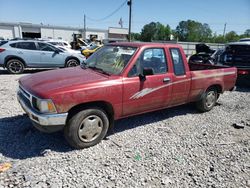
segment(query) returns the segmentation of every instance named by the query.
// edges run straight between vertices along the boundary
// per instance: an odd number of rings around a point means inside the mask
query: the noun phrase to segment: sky
[[[84,13],[86,16],[86,27],[89,28],[108,29],[108,27],[120,27],[119,22],[121,17],[123,21],[123,27],[128,28],[128,16],[129,10],[125,0],[42,0],[0,0],[0,22],[27,22],[35,24],[53,25],[79,27],[84,27]],[[185,21],[189,19],[208,24],[214,33],[221,34],[223,33],[224,26],[226,22],[226,32],[234,31],[238,34],[243,34],[246,29],[250,29],[250,0],[132,0],[132,32],[140,32],[143,26],[153,21],[155,22],[159,22],[165,25],[169,24],[171,29],[175,29],[179,22],[184,20]],[[106,19],[102,20],[115,11],[121,5],[120,9]]]

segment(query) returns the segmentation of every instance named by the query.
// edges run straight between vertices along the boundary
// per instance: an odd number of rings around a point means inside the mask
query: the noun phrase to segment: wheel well
[[[207,90],[212,89],[210,88],[215,88],[216,89],[218,93],[222,93],[222,86],[218,84],[210,86]]]
[[[68,122],[70,118],[76,114],[77,113],[85,109],[97,107],[102,109],[107,113],[110,124],[109,129],[111,129],[113,128],[114,120],[114,111],[113,107],[110,103],[103,101],[95,101],[97,102],[92,102],[80,104],[73,107],[69,110],[67,120],[66,122]]]
[[[74,59],[79,63],[80,63],[80,61],[77,57],[71,56],[69,57],[67,57],[65,61],[65,67],[67,62],[69,61],[67,60]]]
[[[8,61],[12,59],[17,59],[21,61],[24,65],[24,67],[28,67],[27,66],[24,60],[21,58],[17,56],[7,56],[5,59],[4,63],[4,67],[6,67]]]
[[[206,91],[211,90],[209,89],[215,88],[217,90],[218,94],[222,93],[222,86],[218,84],[214,84],[216,85],[212,85],[210,86],[205,90],[197,97],[197,101],[201,100],[206,93]]]

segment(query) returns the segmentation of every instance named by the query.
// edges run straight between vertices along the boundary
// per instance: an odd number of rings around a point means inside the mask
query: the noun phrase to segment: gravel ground
[[[61,132],[50,134],[44,134],[33,128],[29,119],[25,116],[16,99],[17,81],[20,75],[9,75],[0,69],[0,164],[7,162],[13,164],[10,169],[0,174],[0,187],[30,187],[34,188],[51,187],[55,188],[60,187],[227,187],[250,187],[250,88],[240,88],[233,92],[225,92],[220,98],[218,103],[212,111],[202,114],[197,112],[191,104],[147,114],[121,120],[115,123],[114,133],[94,147],[82,150],[74,150],[68,146]],[[246,124],[243,129],[237,129],[231,125],[242,122]]]

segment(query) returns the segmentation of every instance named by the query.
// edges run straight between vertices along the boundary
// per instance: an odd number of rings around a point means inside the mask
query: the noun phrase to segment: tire
[[[217,93],[217,98],[216,102],[219,100],[220,94],[221,93]]]
[[[8,61],[6,65],[6,67],[9,73],[14,74],[19,74],[23,73],[24,69],[24,63],[18,59],[12,59],[8,60]]]
[[[67,60],[65,68],[66,67],[74,67],[79,65],[80,64],[79,61],[73,58],[72,58],[68,60]]]
[[[204,94],[201,99],[202,100],[197,101],[196,104],[197,109],[202,112],[206,112],[211,110],[214,106],[215,105],[217,100],[219,96],[218,95],[217,89],[215,88],[209,88]]]
[[[88,109],[85,109],[77,113],[70,118],[67,124],[64,129],[64,134],[65,138],[71,146],[77,149],[81,149],[86,148],[93,146],[97,144],[106,136],[109,126],[109,120],[107,115],[102,109],[98,108],[92,108]]]

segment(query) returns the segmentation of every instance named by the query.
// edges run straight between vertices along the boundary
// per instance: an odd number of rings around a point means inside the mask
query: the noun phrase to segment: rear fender
[[[24,65],[26,68],[27,66],[24,60],[21,58],[17,56],[13,55],[8,55],[10,56],[6,56],[4,60],[4,64],[3,67],[6,68],[7,62],[11,59],[17,59],[21,61]]]

